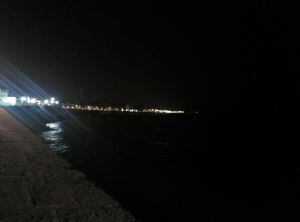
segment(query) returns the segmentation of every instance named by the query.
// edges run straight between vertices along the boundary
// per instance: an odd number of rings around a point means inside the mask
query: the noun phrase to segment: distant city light
[[[50,100],[51,105],[52,104],[55,104],[55,98],[53,96]]]
[[[36,102],[36,98],[31,98],[30,103],[35,104]]]
[[[122,108],[110,107],[100,107],[96,105],[88,105],[84,106],[84,105],[73,104],[69,104],[67,105],[63,105],[63,108],[68,109],[81,110],[94,111],[113,112],[122,112],[141,113],[150,113],[169,114],[182,114],[186,112],[179,110],[175,110],[157,109],[147,109],[139,110],[127,107],[126,109]]]
[[[0,106],[17,106],[21,105],[22,106],[37,105],[41,106],[45,105],[48,106],[52,106],[59,105],[59,101],[52,97],[49,99],[47,98],[43,99],[33,98],[35,97],[23,96],[19,97],[19,98],[14,96],[10,96],[10,92],[8,90],[4,90],[0,88]]]
[[[16,101],[17,101],[16,97],[4,97],[3,99],[2,97],[2,101],[5,105],[6,104],[10,106],[12,106],[16,105]]]
[[[22,103],[26,102],[26,97],[22,96],[24,97],[21,97],[20,99]]]

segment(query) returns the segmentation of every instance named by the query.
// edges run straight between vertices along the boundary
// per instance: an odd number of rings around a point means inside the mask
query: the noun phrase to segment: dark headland
[[[49,222],[78,221],[124,222],[135,221],[134,217],[129,213],[122,209],[119,203],[114,200],[98,187],[97,187],[87,180],[83,174],[72,169],[69,163],[62,159],[48,148],[46,144],[22,123],[5,109],[0,107],[0,221],[42,221]]]

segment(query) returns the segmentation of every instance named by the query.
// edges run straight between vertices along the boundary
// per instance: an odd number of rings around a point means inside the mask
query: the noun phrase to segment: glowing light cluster
[[[46,105],[50,106],[54,105],[58,105],[59,103],[60,102],[53,97],[49,99],[39,99],[26,96],[23,96],[18,99],[16,99],[16,104],[19,105],[42,105],[40,106]]]
[[[10,96],[9,97],[9,92],[6,90],[4,90],[0,89],[0,105],[9,106],[14,106],[16,103],[16,97]]]
[[[170,113],[168,114],[177,113],[184,113],[184,111],[176,110],[172,110],[158,109],[144,109],[143,112],[158,113]]]
[[[13,106],[16,105],[16,101],[17,101],[16,97],[5,97],[3,98],[2,99],[2,103],[5,105]]]
[[[125,108],[107,107],[102,107],[95,105],[83,105],[73,104],[69,104],[67,105],[63,105],[63,108],[67,109],[80,110],[94,111],[111,112],[125,112],[144,113],[151,113],[170,114],[181,114],[185,112],[180,110],[175,110],[157,109],[147,109],[139,110],[131,108]]]

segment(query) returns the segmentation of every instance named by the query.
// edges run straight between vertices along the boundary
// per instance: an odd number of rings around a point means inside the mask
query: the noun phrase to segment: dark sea
[[[295,215],[295,208],[300,205],[294,202],[299,196],[298,185],[300,176],[297,155],[292,155],[289,149],[288,141],[283,139],[282,133],[278,130],[281,125],[276,117],[263,112],[242,112],[238,111],[230,113],[212,113],[165,115],[87,112],[73,112],[74,118],[61,120],[47,123],[46,127],[40,135],[52,149],[70,162],[74,168],[86,174],[89,179],[100,187],[140,220],[145,222],[156,221],[269,221],[277,218],[286,219]],[[291,157],[296,158],[290,162]]]
[[[205,156],[200,153],[205,153],[207,148],[204,134],[200,132],[201,122],[199,116],[192,114],[170,114],[166,115],[109,113],[85,112],[78,112],[74,115],[80,123],[74,123],[74,119],[48,123],[46,131],[41,133],[41,137],[49,144],[50,148],[69,161],[74,168],[86,174],[90,180],[99,186],[131,212],[141,221],[183,221],[196,215],[200,218],[207,216],[207,188]]]

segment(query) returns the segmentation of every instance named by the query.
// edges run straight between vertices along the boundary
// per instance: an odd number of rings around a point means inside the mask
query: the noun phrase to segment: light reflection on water
[[[46,124],[48,130],[42,133],[41,135],[42,137],[53,151],[60,153],[63,153],[67,151],[69,147],[70,146],[66,145],[63,139],[62,133],[64,132],[63,125],[61,122],[53,122],[55,123],[50,123]]]

